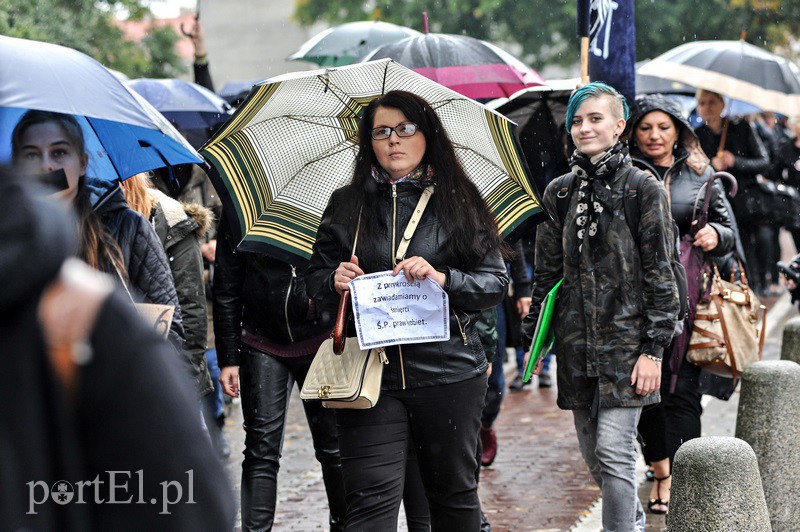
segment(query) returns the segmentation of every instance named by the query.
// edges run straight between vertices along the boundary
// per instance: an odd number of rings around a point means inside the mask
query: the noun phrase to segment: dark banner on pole
[[[591,17],[589,63],[589,74],[591,81],[602,81],[614,87],[626,96],[629,102],[633,102],[636,93],[635,84],[635,33],[634,0],[591,0]]]

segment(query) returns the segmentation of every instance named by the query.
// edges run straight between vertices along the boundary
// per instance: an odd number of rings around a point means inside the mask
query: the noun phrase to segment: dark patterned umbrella
[[[430,33],[415,37],[411,37],[379,47],[365,57],[362,61],[389,58],[461,94],[474,99],[490,99],[508,97],[523,88],[545,84],[540,75],[509,53],[490,43],[466,36]]]
[[[784,58],[742,41],[698,41],[679,46],[663,54],[640,68],[639,74],[671,80],[722,94],[746,102],[766,111],[772,111],[788,115],[800,115],[800,69],[793,63]]]

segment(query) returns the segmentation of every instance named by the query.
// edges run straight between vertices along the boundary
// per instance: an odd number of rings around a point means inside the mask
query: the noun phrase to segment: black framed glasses
[[[413,136],[418,130],[417,124],[406,122],[393,127],[385,126],[371,129],[371,138],[374,140],[382,140],[387,139],[391,136],[392,130],[396,133],[398,137],[404,138]]]

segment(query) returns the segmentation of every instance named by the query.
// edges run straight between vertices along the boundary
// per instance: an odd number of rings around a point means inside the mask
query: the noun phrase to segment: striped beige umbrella
[[[296,264],[309,259],[322,213],[332,192],[351,181],[357,152],[357,127],[364,108],[374,98],[390,90],[406,90],[424,97],[437,112],[456,148],[458,158],[495,215],[503,236],[513,239],[545,215],[512,131],[514,124],[501,115],[390,60],[382,60],[331,69],[289,74],[267,80],[256,86],[232,118],[200,151],[213,166],[211,177],[225,204],[228,221],[239,237],[238,249],[266,253]]]
[[[791,116],[800,114],[800,68],[787,59],[740,40],[736,41],[700,41],[683,44],[659,56],[638,69],[639,74],[673,81],[716,92],[750,104],[766,111],[771,111]]]

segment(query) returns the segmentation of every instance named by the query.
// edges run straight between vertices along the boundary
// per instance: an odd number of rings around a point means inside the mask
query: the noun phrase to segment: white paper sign
[[[431,279],[409,281],[402,272],[397,276],[393,276],[391,270],[360,276],[349,283],[359,345],[362,350],[393,345],[442,341],[450,340],[449,318],[449,298],[440,285]]]

